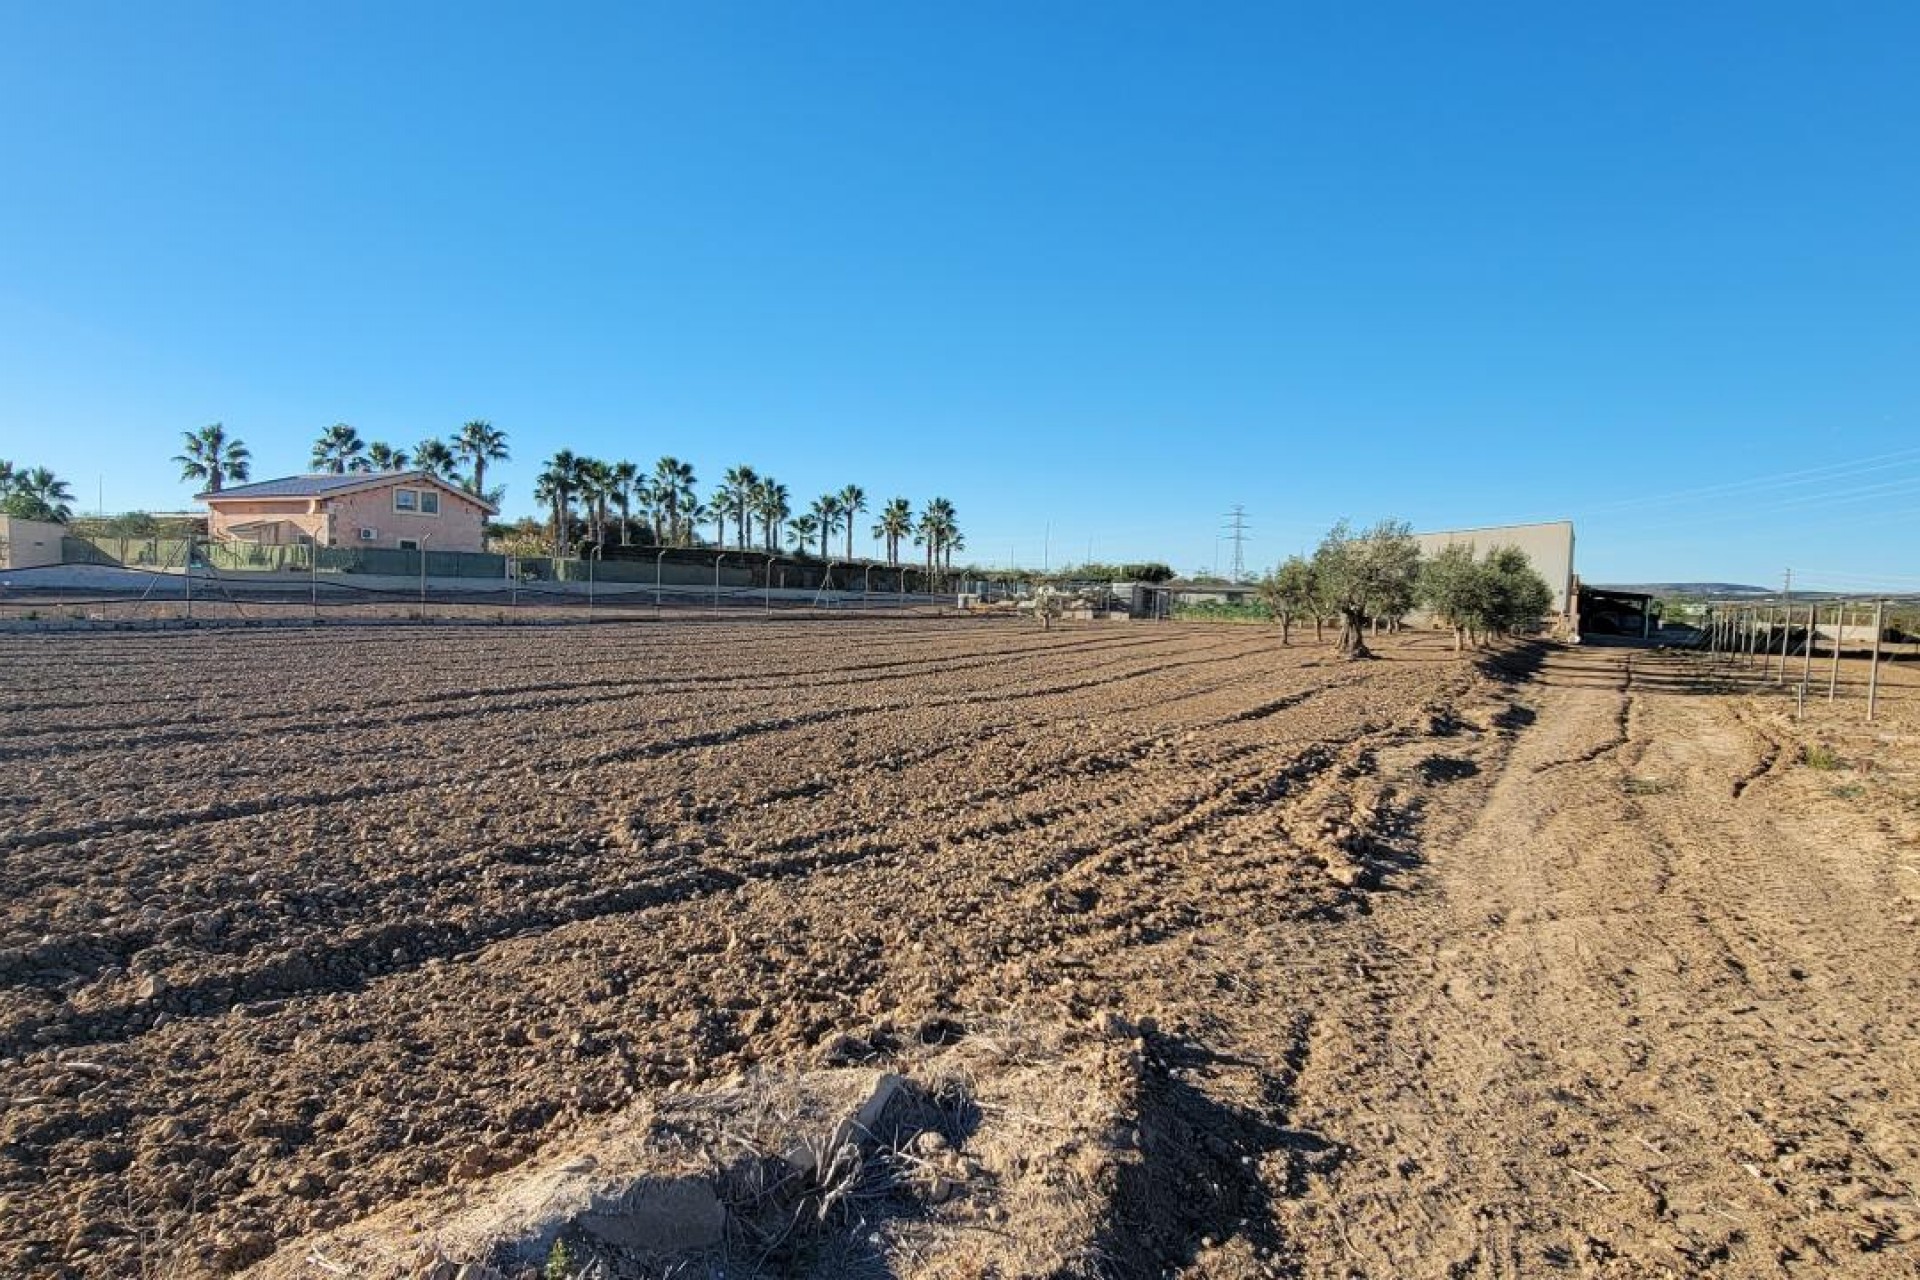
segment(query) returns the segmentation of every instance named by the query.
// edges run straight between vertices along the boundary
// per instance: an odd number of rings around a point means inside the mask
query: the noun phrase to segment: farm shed
[[[1631,590],[1578,584],[1576,596],[1575,628],[1578,634],[1638,637],[1644,638],[1652,635],[1657,623],[1653,594]]]
[[[217,540],[270,545],[308,544],[398,550],[429,549],[436,552],[484,552],[486,521],[497,509],[473,494],[422,470],[396,472],[300,475],[195,495],[208,506],[209,535]]]
[[[1514,547],[1526,554],[1534,570],[1544,579],[1553,595],[1552,613],[1565,617],[1574,598],[1574,529],[1571,520],[1544,523],[1509,525],[1418,533],[1413,536],[1424,557],[1432,557],[1452,545],[1463,543],[1471,545],[1477,558],[1496,548]]]

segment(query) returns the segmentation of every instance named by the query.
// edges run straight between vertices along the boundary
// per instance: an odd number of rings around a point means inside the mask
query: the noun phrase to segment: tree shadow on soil
[[[1147,1042],[1138,1126],[1141,1160],[1121,1166],[1106,1218],[1095,1239],[1101,1274],[1121,1280],[1146,1280],[1195,1264],[1206,1239],[1216,1246],[1240,1237],[1283,1275],[1300,1275],[1298,1260],[1274,1219],[1274,1188],[1262,1171],[1276,1155],[1284,1161],[1284,1177],[1278,1193],[1290,1198],[1304,1193],[1308,1174],[1328,1172],[1343,1154],[1340,1148],[1315,1134],[1288,1128],[1272,1119],[1287,1115],[1294,1101],[1291,1084],[1300,1064],[1296,1060],[1281,1077],[1250,1061],[1220,1055],[1191,1040],[1143,1030]],[[1243,1108],[1214,1098],[1194,1084],[1223,1068],[1258,1073],[1261,1097],[1257,1108]]]

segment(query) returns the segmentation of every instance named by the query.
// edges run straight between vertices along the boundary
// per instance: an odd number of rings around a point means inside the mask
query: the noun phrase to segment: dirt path
[[[1920,1275],[1920,967],[1915,964],[1920,859],[1910,838],[1871,816],[1734,697],[1701,696],[1680,661],[1612,651],[1559,655],[1523,693],[1536,716],[1479,808],[1431,815],[1425,869],[1375,915],[1377,934],[1351,960],[1371,981],[1359,1015],[1318,1018],[1294,1120],[1342,1144],[1348,1159],[1296,1203],[1291,1232],[1314,1275]]]

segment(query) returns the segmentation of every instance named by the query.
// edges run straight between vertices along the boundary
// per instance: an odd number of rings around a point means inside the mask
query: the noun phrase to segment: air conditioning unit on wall
[[[362,541],[376,541],[379,535],[377,529],[365,527],[361,527],[358,531],[358,538]]]

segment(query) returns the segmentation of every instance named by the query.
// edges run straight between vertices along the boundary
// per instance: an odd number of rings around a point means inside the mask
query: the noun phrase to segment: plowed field
[[[1285,804],[1382,743],[1418,736],[1480,677],[1446,654],[1343,667],[1254,631],[1114,628],[1093,632],[899,621],[895,623],[6,638],[0,973],[2,1272],[118,1276],[161,1254],[216,1272],[418,1189],[512,1165],[575,1124],[675,1082],[694,1083],[853,1036],[910,1035],[933,1020],[1120,1008],[1113,958],[1228,920],[1247,928],[1333,910],[1348,890],[1325,871],[1320,810]]]
[[[369,1274],[314,1243],[397,1205],[441,1205],[614,1124],[776,1073],[856,1063],[910,1072],[949,1045],[973,1075],[972,1110],[937,1194],[817,1203],[866,1252],[860,1264],[802,1256],[784,1233],[706,1271],[681,1260],[650,1274],[1157,1275],[1912,1274],[1916,1161],[1915,891],[1910,732],[1879,741],[1879,773],[1807,773],[1777,709],[1593,654],[1558,679],[1499,672],[1413,640],[1356,665],[1258,628],[1155,626],[1038,629],[1000,621],[834,622],[0,636],[0,1276],[218,1276],[271,1258],[283,1275]]]

